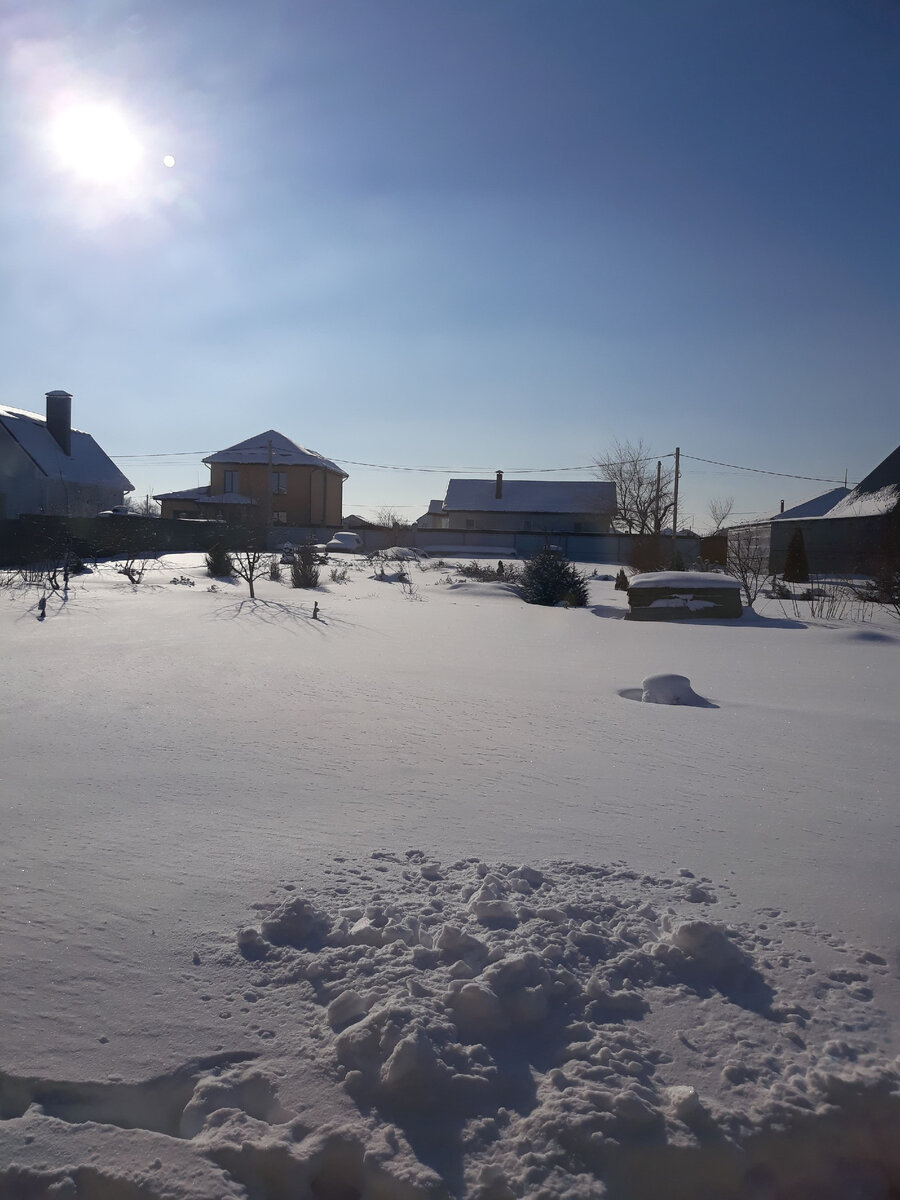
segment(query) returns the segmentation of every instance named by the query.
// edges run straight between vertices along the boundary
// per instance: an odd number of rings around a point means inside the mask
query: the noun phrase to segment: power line
[[[811,481],[843,484],[845,480],[839,480],[779,472],[758,468],[742,466],[703,458],[682,453],[681,457],[714,465],[725,467],[732,469],[781,477]]]
[[[497,467],[474,466],[468,467],[433,466],[412,466],[393,464],[384,464],[335,458],[334,462],[363,468],[410,473],[468,474],[492,474]],[[535,467],[502,469],[505,475],[526,474],[549,474],[579,471],[594,471],[603,466],[613,467],[639,463],[646,463],[674,457],[674,452],[663,453],[605,463],[601,462],[555,468]],[[822,477],[816,477],[733,464],[682,453],[681,458],[717,466],[732,470],[807,481],[843,484],[844,480]],[[185,457],[204,457],[217,451],[201,450],[109,455],[112,459],[122,461],[173,459]]]

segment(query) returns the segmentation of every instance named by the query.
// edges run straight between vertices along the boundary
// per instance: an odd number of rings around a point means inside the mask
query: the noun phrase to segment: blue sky
[[[900,11],[891,0],[269,0],[11,2],[0,22],[5,77],[0,180],[0,401],[40,411],[47,389],[73,392],[73,419],[116,457],[122,467],[141,493],[207,482],[199,456],[272,427],[338,461],[490,471],[585,466],[617,439],[643,439],[649,448],[799,475],[859,479],[900,442],[898,408]],[[144,155],[128,179],[93,178],[84,157],[64,161],[46,139],[60,109],[87,101],[117,107]],[[709,496],[734,494],[736,512],[769,511],[804,500],[829,485],[732,471],[685,459],[682,511],[702,528]],[[399,472],[346,465],[345,513],[391,506],[414,518],[444,491],[449,472]]]

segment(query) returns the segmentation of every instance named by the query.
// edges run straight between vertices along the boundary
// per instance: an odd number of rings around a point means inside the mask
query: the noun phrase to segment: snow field
[[[36,592],[0,592],[4,650],[2,857],[6,943],[0,966],[5,1019],[0,1081],[0,1196],[146,1200],[173,1197],[614,1196],[710,1196],[889,1196],[896,1187],[896,901],[897,635],[890,624],[798,623],[776,609],[739,622],[633,625],[610,581],[593,580],[591,610],[530,609],[500,584],[462,583],[452,572],[411,570],[412,592],[352,562],[348,582],[304,593],[263,580],[252,604],[243,585],[209,582],[195,556],[173,556],[137,589],[104,567],[35,619]],[[684,674],[699,694],[691,704],[622,704],[652,676]]]

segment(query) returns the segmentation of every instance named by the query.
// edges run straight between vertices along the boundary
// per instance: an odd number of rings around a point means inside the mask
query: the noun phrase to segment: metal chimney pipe
[[[495,498],[498,500],[502,498],[502,492],[503,472],[499,470],[496,473],[496,479]]]
[[[46,404],[46,424],[49,431],[57,442],[65,455],[71,456],[71,394],[61,390],[55,390],[45,394]]]

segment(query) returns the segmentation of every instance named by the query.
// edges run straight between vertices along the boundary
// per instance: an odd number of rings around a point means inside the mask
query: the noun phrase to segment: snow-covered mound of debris
[[[411,851],[335,862],[315,895],[286,882],[274,900],[255,905],[258,920],[197,950],[207,978],[205,1000],[223,1008],[235,1046],[147,1083],[80,1084],[0,1076],[0,1195],[6,1199],[101,1197],[117,1200],[201,1197],[355,1197],[367,1200],[540,1197],[692,1198],[862,1197],[888,1200],[900,1185],[900,1073],[885,1047],[886,1025],[875,994],[887,964],[873,952],[849,950],[770,911],[755,927],[730,924],[717,910],[732,905],[729,890],[683,872],[663,879],[615,866],[489,864],[474,857],[445,864]]]

